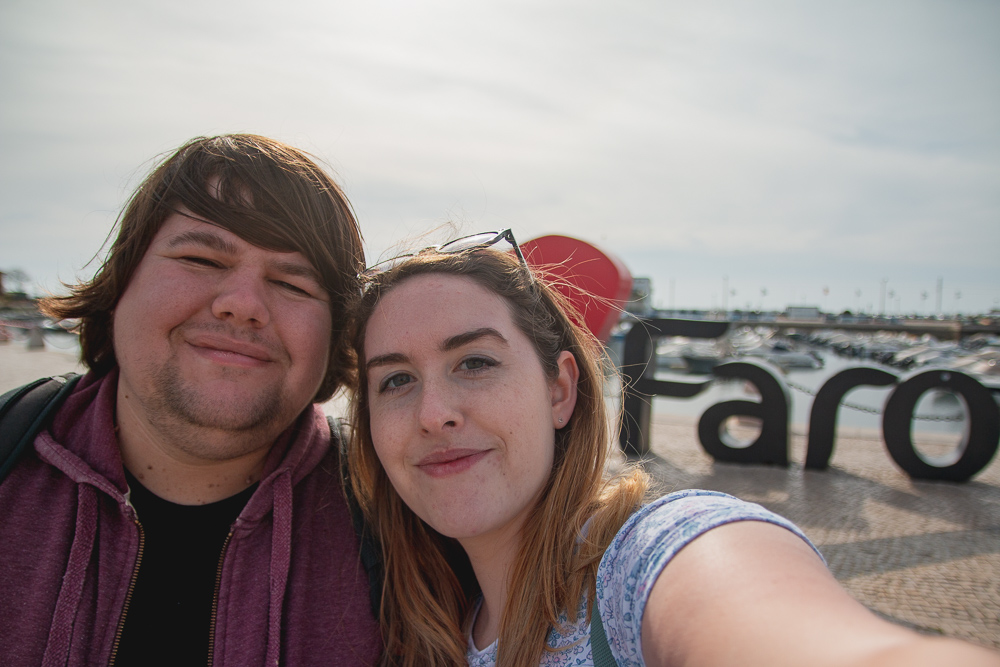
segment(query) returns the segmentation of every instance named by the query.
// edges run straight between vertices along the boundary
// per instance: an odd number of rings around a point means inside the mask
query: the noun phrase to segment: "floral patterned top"
[[[819,554],[802,532],[789,521],[756,504],[745,502],[720,492],[687,490],[669,494],[643,507],[629,518],[609,545],[598,568],[596,587],[598,606],[611,652],[619,666],[642,666],[641,627],[646,600],[660,572],[681,549],[704,532],[727,523],[750,520],[763,521],[784,527],[802,538]],[[590,639],[590,625],[584,596],[577,611],[577,621],[571,621],[565,611],[560,618],[560,625],[551,631],[547,640],[550,650],[544,652],[539,665],[547,667],[593,667]],[[467,656],[469,667],[492,667],[496,663],[497,641],[481,651],[475,648],[470,635]]]

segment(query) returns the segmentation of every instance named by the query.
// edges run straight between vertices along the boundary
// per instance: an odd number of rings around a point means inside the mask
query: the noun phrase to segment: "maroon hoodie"
[[[112,665],[140,552],[140,530],[127,496],[128,490],[113,425],[117,371],[105,377],[84,376],[59,412],[50,430],[40,434],[0,487],[0,663],[7,665]],[[336,448],[331,448],[330,431],[320,410],[312,405],[279,439],[267,459],[261,483],[234,524],[224,553],[214,623],[212,665],[370,665],[377,661],[381,644],[370,607],[367,578],[359,560],[358,545],[339,482]]]

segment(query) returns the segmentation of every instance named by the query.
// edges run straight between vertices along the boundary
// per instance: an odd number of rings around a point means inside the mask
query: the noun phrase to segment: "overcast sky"
[[[521,240],[552,233],[577,236],[616,254],[636,276],[651,276],[657,306],[719,307],[726,285],[728,306],[777,308],[793,303],[878,311],[882,281],[887,280],[885,311],[933,311],[941,278],[944,311],[981,312],[1000,305],[1000,3],[993,0],[790,2],[619,1],[613,2],[263,2],[4,0],[0,10],[0,270],[23,269],[39,291],[94,272],[88,262],[100,248],[122,204],[158,156],[197,135],[250,131],[284,140],[321,158],[344,186],[358,213],[371,261],[397,243],[454,219],[465,233],[511,226]]]

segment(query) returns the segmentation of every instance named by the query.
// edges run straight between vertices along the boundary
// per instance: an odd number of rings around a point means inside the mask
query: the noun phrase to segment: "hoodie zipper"
[[[136,519],[134,520],[139,532],[139,543],[137,557],[128,588],[123,608],[116,631],[109,663],[109,667],[113,667],[115,663],[120,644],[126,618],[132,598],[143,556],[145,536],[141,523]]]
[[[217,570],[210,623],[209,638],[208,667],[212,666],[214,655],[215,633],[217,622],[218,605],[221,586],[221,579],[225,555],[228,546],[233,535],[231,530],[225,539],[219,559]]]

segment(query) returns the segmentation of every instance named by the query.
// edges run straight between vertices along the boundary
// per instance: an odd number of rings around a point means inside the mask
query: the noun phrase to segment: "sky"
[[[648,0],[531,2],[273,1],[5,0],[0,6],[0,268],[27,273],[29,293],[59,292],[62,283],[91,277],[118,212],[155,161],[194,136],[246,131],[281,139],[318,157],[344,187],[359,217],[370,263],[400,247],[426,244],[423,235],[451,221],[460,234],[511,227],[520,241],[554,233],[575,236],[619,257],[633,275],[652,278],[654,305],[665,308],[780,308],[812,304],[831,312],[935,313],[941,312],[981,313],[1000,306],[1000,5],[992,0],[848,0],[833,2]]]

